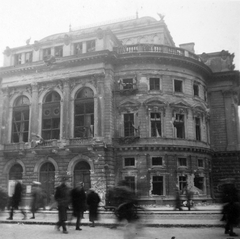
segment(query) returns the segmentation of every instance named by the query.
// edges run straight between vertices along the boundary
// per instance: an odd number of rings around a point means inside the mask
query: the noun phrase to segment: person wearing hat
[[[68,178],[64,177],[61,179],[61,183],[56,189],[56,191],[54,196],[56,201],[58,205],[58,214],[59,220],[57,223],[57,227],[59,231],[60,229],[61,226],[63,230],[63,233],[67,234],[68,232],[66,227],[67,215],[67,211],[70,201],[70,190],[66,183]]]
[[[83,184],[82,182],[79,182],[75,188],[71,191],[71,195],[73,211],[73,216],[75,216],[77,218],[76,223],[76,230],[82,230],[80,227],[80,223],[83,216],[83,213],[85,209],[86,199],[86,194],[84,189]]]

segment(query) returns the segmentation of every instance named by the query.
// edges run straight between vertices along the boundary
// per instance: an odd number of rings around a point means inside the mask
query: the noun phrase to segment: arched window
[[[42,118],[42,138],[46,140],[53,139],[59,139],[60,135],[60,96],[57,92],[53,91],[46,95],[43,105]]]
[[[50,202],[51,197],[54,193],[54,189],[55,175],[55,168],[53,164],[49,162],[47,162],[42,165],[40,169],[40,180],[42,187],[42,188],[47,195],[48,202]]]
[[[14,164],[11,168],[9,172],[9,180],[22,180],[23,173],[23,169],[21,165],[19,164]]]
[[[75,113],[74,122],[74,137],[78,137],[85,138],[93,137],[94,133],[94,97],[93,99],[94,94],[92,90],[89,88],[82,88],[76,95],[75,101],[75,105],[74,109],[75,109],[74,115]]]
[[[25,96],[20,96],[15,100],[13,108],[12,127],[12,142],[16,143],[21,142],[28,142],[29,126],[29,107],[30,103],[28,98]]]
[[[78,182],[83,182],[84,184],[84,189],[87,191],[90,187],[91,189],[90,172],[90,166],[87,162],[83,161],[81,161],[75,166],[74,171],[74,187],[76,186]]]

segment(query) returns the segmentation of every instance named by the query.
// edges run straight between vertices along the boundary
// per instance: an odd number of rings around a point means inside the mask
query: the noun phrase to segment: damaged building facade
[[[149,16],[135,19],[48,36],[42,40],[16,48],[7,47],[4,53],[4,66],[0,68],[1,81],[0,122],[0,183],[10,194],[15,180],[21,180],[25,186],[25,198],[27,203],[30,197],[32,181],[40,181],[50,200],[56,186],[62,176],[68,176],[70,185],[74,187],[78,181],[84,182],[85,189],[94,188],[100,195],[104,203],[106,191],[121,180],[126,180],[130,187],[137,192],[142,203],[171,203],[174,199],[177,188],[184,195],[186,187],[194,193],[194,200],[203,201],[210,201],[215,198],[219,181],[224,175],[213,172],[214,168],[221,170],[222,166],[217,164],[218,169],[212,164],[220,157],[236,157],[239,148],[238,97],[239,72],[233,70],[233,56],[225,51],[209,54],[195,55],[193,43],[176,46],[163,19],[157,20]]]

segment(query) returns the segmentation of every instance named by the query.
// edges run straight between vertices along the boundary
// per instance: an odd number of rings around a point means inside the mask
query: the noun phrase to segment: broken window
[[[32,52],[26,52],[25,55],[25,63],[31,63],[32,61]]]
[[[204,189],[204,177],[195,177],[194,180],[194,186],[201,190],[203,193]]]
[[[180,93],[184,92],[183,91],[182,85],[182,81],[180,80],[176,80],[175,78],[174,83],[174,91]]]
[[[51,48],[46,48],[44,49],[43,50],[43,58],[51,55]]]
[[[163,166],[163,161],[162,157],[152,157],[152,166]]]
[[[135,177],[133,176],[125,176],[125,178],[124,178],[126,182],[127,186],[131,188],[134,193],[136,187],[135,186]]]
[[[176,114],[174,122],[174,126],[176,129],[176,137],[179,138],[183,138],[181,139],[185,138],[185,132],[184,119],[184,115],[182,114]]]
[[[193,86],[194,96],[199,96],[199,85],[195,83],[194,84]]]
[[[161,114],[159,113],[150,113],[151,127],[151,137],[160,137],[161,135]]]
[[[179,178],[178,182],[179,180],[179,190],[182,192],[186,189],[187,185],[187,176],[179,176],[178,180]]]
[[[15,54],[14,57],[14,63],[15,65],[19,65],[22,64],[22,54],[21,53],[19,54]]]
[[[132,113],[127,113],[129,114],[124,114],[124,137],[133,136],[135,136],[134,130],[135,132],[134,121],[134,114]]]
[[[185,158],[178,158],[178,166],[181,167],[187,167],[187,159]]]
[[[60,135],[60,96],[57,92],[53,91],[49,93],[46,96],[43,104],[42,119],[42,138],[46,140],[55,139],[59,139]]]
[[[160,90],[160,78],[151,78],[149,79],[150,85],[150,90]]]
[[[55,57],[63,57],[63,46],[58,46],[56,47],[55,48]]]
[[[30,103],[28,98],[24,96],[20,96],[22,97],[17,98],[14,104],[13,110],[12,125],[12,142],[15,143],[24,142],[28,142],[29,126],[29,107]]]
[[[74,46],[74,55],[82,54],[83,52],[83,46],[82,42],[78,42],[80,43],[75,43]]]
[[[91,41],[87,41],[86,44],[86,52],[91,52],[95,51],[95,40],[89,40]]]
[[[75,103],[75,107],[74,128],[74,137],[86,138],[93,137],[94,135],[94,97],[93,99],[94,94],[91,88],[85,87],[78,92],[76,96]]]
[[[152,176],[152,191],[151,193],[155,195],[162,195],[164,194],[163,189],[164,187],[163,176]]]
[[[135,166],[135,158],[124,158],[124,166],[127,167],[131,166]]]
[[[201,141],[201,129],[200,118],[199,117],[195,117],[195,126],[196,140]]]

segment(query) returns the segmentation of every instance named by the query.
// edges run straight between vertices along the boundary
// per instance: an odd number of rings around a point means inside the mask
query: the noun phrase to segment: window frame
[[[123,180],[125,180],[129,188],[130,187],[133,191],[134,192],[138,191],[137,190],[136,176],[134,175],[123,175]],[[131,182],[130,181],[130,186],[127,179],[125,178],[129,178],[133,179],[133,183]],[[131,185],[134,185],[134,187],[131,187]]]
[[[160,168],[164,167],[164,160],[162,156],[151,156],[151,167],[154,168],[160,167]],[[153,164],[153,159],[158,159],[156,158],[161,158],[161,164]]]
[[[43,59],[45,59],[43,58],[51,55],[51,47],[47,47],[49,48],[43,48],[42,51],[42,55]],[[47,53],[49,54],[46,54]]]
[[[96,40],[94,39],[92,40],[86,41],[86,53],[93,52],[97,51],[96,50]],[[91,45],[94,44],[94,46]]]
[[[123,160],[123,168],[136,168],[136,158],[134,157],[129,157],[131,156],[127,157],[124,157]],[[133,160],[134,164],[135,165],[126,165],[126,161],[127,159],[130,160],[130,159]]]
[[[178,186],[179,190],[181,193],[181,195],[184,191],[185,188],[186,190],[188,179],[188,175],[178,175]],[[180,180],[180,178],[182,178],[185,177],[185,180]]]
[[[133,125],[135,124],[135,114],[133,113],[123,113],[123,133],[124,137],[134,137],[136,136],[135,129]],[[130,120],[128,120],[124,119],[128,116],[126,115],[131,116],[133,117],[132,121]],[[129,132],[127,133],[129,134],[126,134],[127,128]],[[129,126],[125,125],[128,124],[129,124]]]
[[[197,164],[198,168],[202,168],[202,170],[205,166],[204,165],[204,159],[200,158],[197,159]],[[201,160],[202,164],[200,165],[199,161],[200,162]],[[202,166],[201,167],[201,165],[202,165]]]
[[[183,94],[184,92],[184,81],[182,79],[178,79],[174,78],[173,80],[174,84],[173,85],[173,89],[174,93],[179,94]],[[179,83],[177,82],[181,83],[181,90],[180,91],[176,90],[177,85],[175,84],[177,83]]]
[[[63,57],[63,45],[59,45],[61,46],[55,46],[54,49],[54,56],[59,58],[62,57]],[[60,52],[60,54],[58,55],[55,53]]]
[[[15,54],[14,55],[14,65],[19,65],[23,64],[23,60],[22,53],[17,53]]]
[[[183,113],[175,113],[174,118],[174,125],[175,137],[178,139],[186,139],[186,131],[185,120],[186,122],[185,118],[185,114]],[[182,119],[177,119],[177,116],[182,116],[183,118],[183,123],[180,121],[178,121]],[[182,134],[182,137],[178,137],[178,135],[179,135]],[[182,129],[179,128],[182,127]]]
[[[201,118],[199,117],[194,117],[195,129],[195,140],[200,141],[202,140],[201,129]],[[197,120],[199,120],[199,124],[197,124]]]
[[[196,97],[200,97],[200,90],[199,83],[195,82],[193,84],[193,96]]]
[[[149,91],[153,92],[156,91],[161,91],[161,77],[148,77],[149,85]],[[156,83],[155,85],[155,82],[151,84],[151,80],[152,80],[156,79],[154,80],[158,79],[159,83],[158,81],[159,86],[158,90],[157,88],[155,88]],[[154,87],[153,88],[150,86],[154,85]]]
[[[25,52],[24,55],[25,59],[25,63],[32,63],[33,61],[33,52],[31,51],[29,52]],[[31,54],[30,55],[29,59],[31,60],[27,61],[27,54]]]
[[[78,55],[83,54],[83,42],[77,42],[73,44],[73,48],[75,49],[73,49],[74,55]],[[78,48],[79,45],[81,45],[81,47],[82,48]],[[81,53],[80,50],[80,49],[81,49]]]
[[[158,138],[163,136],[163,127],[162,112],[158,111],[159,112],[151,111],[149,113],[149,121],[150,127],[149,125],[150,131],[149,129],[150,137],[153,138]],[[160,133],[159,135],[159,130],[158,126],[157,129],[155,126],[156,131],[156,135],[154,137],[153,132],[154,132],[153,129],[153,124],[156,125],[160,125]],[[154,118],[150,117],[153,115],[151,114],[159,114],[160,116],[160,120],[151,120]]]
[[[188,168],[188,162],[187,157],[178,157],[178,168]],[[186,163],[182,164],[182,162],[180,162],[184,159]]]
[[[153,174],[151,175],[151,179],[150,192],[151,196],[157,197],[161,197],[166,195],[165,182],[165,175],[159,174]],[[154,189],[154,177],[161,177],[162,179],[162,181],[156,181],[156,183],[161,182],[162,184],[162,194],[155,194],[153,193]]]

